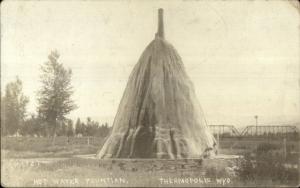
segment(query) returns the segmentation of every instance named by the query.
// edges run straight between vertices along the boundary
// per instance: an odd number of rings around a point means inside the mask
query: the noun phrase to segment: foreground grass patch
[[[180,187],[189,185],[198,187],[201,186],[216,186],[222,182],[218,179],[227,178],[231,179],[225,184],[230,185],[234,185],[234,176],[226,171],[225,168],[234,165],[233,161],[222,160],[218,161],[194,160],[190,159],[184,160],[106,160],[88,159],[72,158],[48,163],[30,163],[26,166],[22,165],[13,165],[18,159],[12,159],[5,162],[4,171],[4,184],[10,186],[131,186],[178,186]],[[21,177],[17,179],[11,177]]]

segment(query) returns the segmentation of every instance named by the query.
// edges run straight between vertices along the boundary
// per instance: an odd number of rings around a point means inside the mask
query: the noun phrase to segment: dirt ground
[[[51,159],[47,158],[31,159],[6,159],[2,161],[3,166],[2,171],[2,183],[6,186],[46,186],[87,186],[91,187],[98,186],[124,186],[128,187],[139,186],[160,186],[173,187],[192,186],[196,187],[203,186],[232,186],[239,182],[235,182],[235,175],[232,169],[237,165],[238,159],[208,159],[204,160],[196,159],[172,160],[139,159],[135,160],[103,160],[88,158],[83,158],[75,157],[73,158],[59,158]]]

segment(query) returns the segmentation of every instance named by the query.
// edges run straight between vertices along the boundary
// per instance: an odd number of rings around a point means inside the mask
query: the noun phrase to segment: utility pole
[[[258,122],[258,116],[256,114],[254,117],[256,121],[256,133],[255,133],[257,137]]]

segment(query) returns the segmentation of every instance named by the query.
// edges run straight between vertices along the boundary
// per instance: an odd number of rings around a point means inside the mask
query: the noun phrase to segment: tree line
[[[41,86],[37,92],[37,104],[36,114],[31,114],[29,118],[26,109],[29,99],[29,98],[22,93],[23,85],[21,80],[17,77],[15,81],[10,82],[6,85],[3,97],[1,92],[1,135],[7,136],[10,135],[23,135],[52,137],[54,142],[56,136],[98,136],[105,137],[109,133],[110,129],[107,123],[101,125],[97,122],[88,117],[85,122],[78,118],[74,126],[73,120],[67,118],[67,115],[78,107],[72,98],[74,91],[71,82],[72,70],[64,67],[58,60],[60,56],[57,51],[52,51],[49,55],[47,61],[41,65],[40,70],[41,71],[40,78]]]
[[[78,137],[85,136],[106,137],[109,133],[111,129],[110,128],[107,123],[101,124],[101,125],[97,122],[96,121],[92,121],[90,117],[89,116],[85,122],[82,122],[79,117],[75,124],[75,126],[71,119],[67,119],[67,120],[61,123],[57,124],[56,132],[56,136],[68,136],[66,137],[80,136]],[[51,132],[47,127],[47,123],[46,123],[40,118],[33,115],[30,116],[32,117],[25,119],[25,121],[24,122],[15,133],[16,135],[16,133],[21,136],[28,136],[45,137],[49,137]]]

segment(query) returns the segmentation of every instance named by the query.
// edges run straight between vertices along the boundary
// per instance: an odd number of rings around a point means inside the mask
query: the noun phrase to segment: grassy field
[[[205,187],[225,186],[230,187],[235,186],[294,185],[298,185],[298,163],[299,159],[298,152],[298,141],[287,141],[287,155],[284,161],[280,160],[282,155],[282,142],[280,139],[274,140],[228,139],[220,140],[220,144],[219,153],[223,154],[238,155],[245,156],[244,158],[212,159],[155,160],[151,159],[147,160],[101,160],[90,157],[94,154],[101,148],[104,140],[100,138],[74,138],[58,137],[53,147],[50,138],[43,138],[21,137],[17,138],[7,137],[1,139],[2,148],[1,152],[2,156],[1,180],[3,185],[10,186],[35,186],[39,187],[43,186],[47,187],[52,186],[85,186],[92,187],[125,186],[129,187],[138,186],[153,186],[180,187],[184,186]],[[282,166],[286,165],[286,161],[291,162],[292,167],[287,169]],[[259,165],[253,166],[253,161]]]
[[[57,137],[53,146],[51,138],[37,137],[5,137],[1,139],[1,147],[3,156],[9,158],[24,158],[47,157],[51,157],[55,158],[60,157],[71,157],[75,155],[88,154],[94,154],[102,147],[104,140],[103,138],[87,137],[78,137],[80,138],[72,137],[69,138],[65,137]]]

